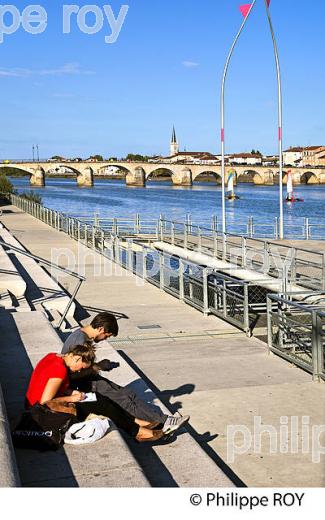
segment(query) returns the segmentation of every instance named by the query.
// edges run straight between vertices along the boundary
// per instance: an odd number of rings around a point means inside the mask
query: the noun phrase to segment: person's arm
[[[56,398],[56,396],[61,386],[63,379],[57,378],[53,378],[48,381],[41,397],[40,404],[44,404],[49,401],[54,400],[58,402],[67,403],[73,403],[82,401],[84,398],[84,394],[79,392],[74,392],[73,395],[68,396],[64,397],[60,397]]]

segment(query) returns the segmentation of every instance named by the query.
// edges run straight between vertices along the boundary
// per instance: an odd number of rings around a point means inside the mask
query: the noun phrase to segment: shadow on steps
[[[0,383],[2,387],[8,416],[11,428],[17,423],[23,410],[24,398],[33,368],[29,359],[13,314],[6,312],[0,312],[0,330],[1,338],[0,361]],[[58,453],[44,453],[28,450],[15,450],[16,457],[21,480],[24,487],[47,487],[50,480],[52,488],[54,482],[59,488],[63,479],[66,487],[79,487],[63,448]],[[33,327],[32,320],[33,313],[24,313],[30,317],[30,327]],[[34,332],[37,336],[37,326]]]

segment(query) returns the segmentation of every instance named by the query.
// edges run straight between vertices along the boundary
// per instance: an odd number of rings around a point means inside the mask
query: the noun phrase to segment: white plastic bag
[[[101,439],[106,435],[110,428],[110,423],[108,418],[102,419],[97,418],[81,423],[75,424],[66,432],[65,437],[65,443],[72,445],[78,445],[91,444],[96,442]]]

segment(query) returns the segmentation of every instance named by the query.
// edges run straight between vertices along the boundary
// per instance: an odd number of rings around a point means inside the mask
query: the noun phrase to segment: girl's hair
[[[75,346],[68,352],[74,356],[81,357],[82,361],[85,363],[92,365],[95,363],[96,357],[96,351],[94,346],[90,343],[86,342],[86,343],[82,345]]]

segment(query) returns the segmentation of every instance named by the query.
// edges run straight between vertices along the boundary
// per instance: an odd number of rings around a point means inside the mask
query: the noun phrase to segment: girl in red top
[[[122,409],[122,408],[107,397],[100,394],[96,394],[97,402],[82,402],[85,398],[85,394],[81,392],[69,390],[69,372],[78,372],[84,369],[90,368],[95,362],[95,348],[87,344],[83,346],[76,346],[66,355],[49,354],[38,363],[32,375],[26,396],[26,407],[29,408],[37,403],[44,404],[54,400],[59,403],[76,403],[77,418],[84,421],[89,414],[102,415],[112,419],[116,426],[122,429],[139,441],[154,441],[160,439],[165,434],[160,430],[153,430],[158,425],[135,418]]]
[[[61,356],[53,353],[49,354],[38,363],[32,375],[26,396],[26,402],[27,408],[37,403],[43,404],[55,398],[58,402],[67,403],[74,403],[82,401],[85,396],[83,393],[75,391],[69,391],[69,380],[68,369],[72,372],[78,372],[83,369],[88,368],[95,362],[95,349],[89,346],[82,346],[74,348],[72,353]]]

